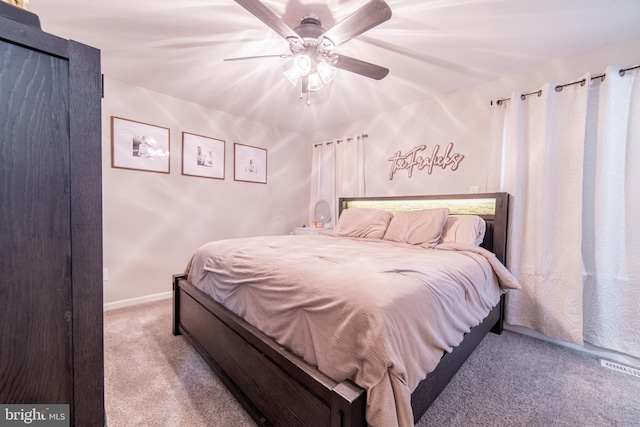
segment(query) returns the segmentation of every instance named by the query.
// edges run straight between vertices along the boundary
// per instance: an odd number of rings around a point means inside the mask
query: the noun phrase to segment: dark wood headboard
[[[505,265],[506,259],[508,212],[508,193],[501,192],[499,193],[453,194],[445,195],[403,196],[361,197],[348,197],[339,199],[339,211],[350,208],[370,208],[381,209],[392,212],[438,208],[449,208],[451,214],[462,215],[466,214],[482,216],[487,225],[484,239],[481,246],[495,253],[496,257]]]

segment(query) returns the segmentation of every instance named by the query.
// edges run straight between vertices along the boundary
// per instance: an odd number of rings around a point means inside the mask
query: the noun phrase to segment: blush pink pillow
[[[458,243],[479,246],[483,241],[486,230],[486,223],[482,217],[475,215],[449,215],[446,221],[440,241],[442,243]]]
[[[363,208],[353,208],[344,210],[341,214],[333,232],[341,236],[363,238],[378,239],[382,239],[389,223],[392,217],[391,213],[383,210]]]
[[[439,243],[443,228],[448,216],[449,208],[440,208],[438,209],[428,209],[413,211],[398,212],[394,214],[387,228],[384,239],[402,243],[421,246],[427,248],[432,248]]]

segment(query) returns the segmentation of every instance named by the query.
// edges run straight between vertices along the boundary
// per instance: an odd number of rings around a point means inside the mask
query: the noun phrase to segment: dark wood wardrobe
[[[102,270],[101,140],[101,89],[100,52],[93,48],[44,33],[36,15],[0,1],[0,404],[69,404],[71,426],[104,426],[104,396]]]

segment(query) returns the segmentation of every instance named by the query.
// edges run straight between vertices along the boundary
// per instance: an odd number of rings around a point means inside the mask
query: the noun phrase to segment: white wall
[[[366,194],[371,196],[388,195],[439,194],[466,193],[471,186],[478,186],[479,192],[492,191],[497,189],[487,189],[485,184],[487,168],[497,166],[486,163],[491,117],[490,101],[511,96],[511,91],[533,92],[549,81],[561,84],[580,80],[588,71],[594,75],[603,73],[609,64],[624,67],[640,65],[640,36],[610,45],[573,57],[560,59],[516,74],[505,76],[495,81],[470,87],[463,90],[404,107],[336,129],[317,133],[311,139],[315,143],[343,135],[366,133],[370,136],[365,140],[366,170]],[[404,153],[417,145],[427,144],[429,153],[435,144],[445,146],[450,142],[454,142],[456,151],[466,155],[457,171],[445,170],[436,170],[430,175],[423,171],[414,171],[413,178],[408,178],[405,172],[397,172],[393,180],[388,179],[390,163],[387,159],[400,149]],[[588,345],[583,348],[567,345],[572,348],[586,350],[593,354],[629,365],[640,366],[640,359]],[[544,337],[531,329],[505,325],[509,329],[564,345],[568,344]]]
[[[103,108],[104,266],[109,269],[109,280],[105,282],[105,303],[111,303],[170,291],[172,274],[181,272],[194,249],[204,242],[225,238],[272,234],[285,234],[308,220],[311,144],[342,136],[366,133],[366,195],[444,194],[469,192],[471,186],[477,186],[480,192],[485,191],[486,153],[489,139],[490,101],[509,96],[513,90],[533,91],[548,81],[564,83],[576,80],[586,72],[602,73],[606,66],[615,64],[623,66],[640,64],[640,36],[570,58],[565,58],[487,83],[404,107],[338,128],[319,132],[310,138],[280,130],[106,78]],[[110,168],[110,119],[112,115],[171,128],[171,175]],[[224,181],[181,176],[181,134],[182,130],[227,141],[226,177]],[[435,168],[432,174],[415,169],[411,179],[405,171],[398,171],[393,180],[389,179],[391,163],[387,159],[400,150],[403,154],[415,146],[426,144],[425,156],[439,143],[441,153],[449,142],[454,142],[454,151],[465,155],[457,171]],[[268,148],[268,185],[252,184],[233,181],[233,142]]]
[[[365,139],[366,171],[366,194],[372,196],[387,195],[436,194],[467,193],[471,186],[478,186],[480,192],[486,191],[485,183],[487,167],[494,167],[486,164],[491,114],[490,101],[508,97],[515,90],[526,92],[534,91],[547,82],[565,83],[578,80],[584,73],[600,74],[609,65],[631,66],[640,64],[640,36],[576,56],[562,59],[490,82],[407,106],[338,128],[317,133],[311,138],[312,142],[319,142],[345,135],[365,133],[370,137]],[[454,143],[455,151],[465,155],[458,169],[454,171],[435,168],[431,176],[424,170],[420,171],[414,170],[412,178],[408,178],[407,173],[399,170],[391,181],[389,175],[391,163],[387,159],[400,150],[403,154],[414,147],[423,144],[427,145],[426,153],[430,153],[434,146],[439,143],[441,154],[449,141]]]
[[[104,302],[114,307],[124,300],[143,301],[146,296],[170,292],[172,275],[183,271],[192,252],[203,243],[213,240],[258,235],[286,234],[307,220],[309,189],[309,168],[311,149],[305,137],[273,128],[106,78],[102,108],[104,267],[109,270],[109,279],[104,282]],[[170,174],[155,173],[111,168],[110,116],[119,117],[170,128]],[[216,180],[181,175],[182,131],[226,140],[225,180]],[[266,185],[234,181],[233,166],[233,146],[234,142],[268,149],[268,176]]]

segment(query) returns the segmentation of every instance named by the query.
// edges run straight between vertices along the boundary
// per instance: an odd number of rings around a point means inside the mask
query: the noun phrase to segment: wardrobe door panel
[[[69,158],[69,68],[66,60],[0,40],[0,269],[2,276],[0,283],[0,403],[73,403],[71,248]]]

